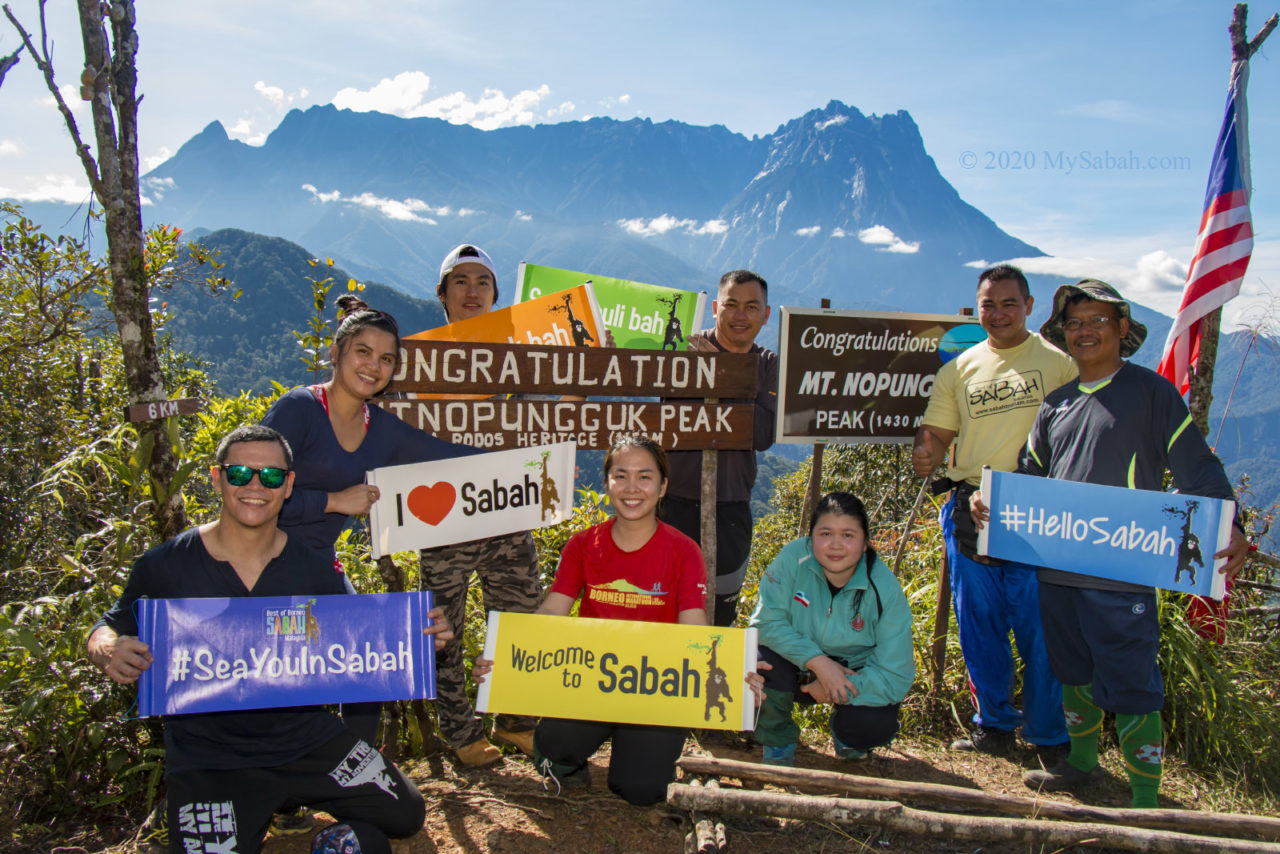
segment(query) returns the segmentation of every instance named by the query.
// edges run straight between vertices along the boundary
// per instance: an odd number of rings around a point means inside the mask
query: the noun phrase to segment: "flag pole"
[[[1207,437],[1210,431],[1209,412],[1212,399],[1212,385],[1216,363],[1221,317],[1221,306],[1206,314],[1200,322],[1199,358],[1189,380],[1189,410],[1200,432]],[[1253,40],[1248,40],[1246,24],[1248,6],[1245,2],[1234,5],[1232,20],[1229,29],[1232,44],[1233,74],[1237,63],[1246,62],[1257,52],[1263,42],[1277,26],[1278,16],[1273,13]]]

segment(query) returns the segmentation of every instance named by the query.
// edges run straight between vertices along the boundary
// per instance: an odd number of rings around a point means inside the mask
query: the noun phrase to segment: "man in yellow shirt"
[[[1062,690],[1049,665],[1040,619],[1036,569],[1027,565],[976,555],[976,536],[969,515],[969,497],[980,483],[982,466],[1012,472],[1044,396],[1077,376],[1073,360],[1025,327],[1034,302],[1025,276],[1015,267],[1000,264],[980,274],[977,295],[979,319],[988,337],[943,366],[937,375],[923,422],[916,434],[912,460],[916,474],[926,476],[944,461],[948,447],[956,441],[956,459],[947,476],[955,490],[942,512],[956,621],[976,710],[972,735],[954,742],[951,748],[1001,754],[1013,747],[1015,729],[1022,726],[1024,739],[1038,748],[1050,749],[1043,757],[1050,766],[1060,757],[1048,754],[1066,747],[1068,738],[1062,707]],[[1014,706],[1014,661],[1008,637],[1012,630],[1023,665],[1023,713]]]

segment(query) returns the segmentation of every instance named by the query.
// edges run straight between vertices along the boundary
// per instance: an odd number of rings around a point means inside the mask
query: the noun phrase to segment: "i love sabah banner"
[[[431,593],[415,592],[390,594],[176,599],[140,599],[137,604],[138,637],[150,647],[155,662],[138,680],[139,713],[143,716],[201,713],[286,706],[435,698],[434,642],[422,629],[430,624]]]
[[[521,262],[517,282],[517,299],[525,302],[586,283],[590,284],[598,301],[603,322],[613,333],[618,348],[686,350],[688,335],[700,328],[706,297],[706,291],[695,292]]]
[[[745,730],[754,729],[754,698],[744,678],[756,668],[757,630],[662,623],[490,612],[483,655],[494,662],[493,670],[479,686],[476,707],[480,712],[497,712],[587,720],[710,729]]]
[[[1229,543],[1236,504],[1229,500],[1074,482],[988,470],[983,471],[982,494],[992,517],[979,533],[977,552],[999,558],[1147,586],[1222,599],[1225,592],[1225,576],[1216,570],[1227,562],[1213,557]]]
[[[576,447],[572,441],[371,470],[366,481],[380,489],[380,497],[370,510],[373,558],[387,554],[463,542],[558,524],[571,516]]]

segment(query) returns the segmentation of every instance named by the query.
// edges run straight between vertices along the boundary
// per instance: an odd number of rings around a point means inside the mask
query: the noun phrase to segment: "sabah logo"
[[[309,599],[304,607],[272,608],[263,610],[266,637],[277,637],[289,641],[304,641],[309,644],[320,639],[320,625],[312,610],[316,599]]]
[[[1068,727],[1078,727],[1083,723],[1084,719],[1080,714],[1072,711],[1065,711],[1065,721]]]
[[[1139,616],[1144,614],[1146,610],[1145,604],[1140,602],[1141,603],[1135,603],[1131,608],[1131,612],[1135,615]]]
[[[1139,761],[1149,764],[1160,764],[1162,760],[1163,750],[1162,745],[1156,744],[1144,744],[1135,751],[1135,758]]]
[[[807,595],[802,591],[796,591],[793,597],[794,601],[798,602],[806,608],[810,606],[810,601]]]
[[[407,505],[410,512],[417,518],[428,525],[435,526],[441,522],[453,507],[456,500],[456,489],[451,483],[443,481],[430,486],[420,485],[411,490],[407,497]]]

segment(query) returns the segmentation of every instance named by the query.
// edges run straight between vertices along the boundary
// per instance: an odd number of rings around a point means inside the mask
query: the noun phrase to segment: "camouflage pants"
[[[485,609],[530,614],[540,605],[542,596],[536,552],[530,532],[513,534],[420,551],[421,588],[432,592],[435,604],[443,609],[458,638],[437,654],[437,696],[435,702],[440,732],[455,750],[484,737],[484,729],[466,692],[466,676],[462,642],[468,588],[473,572],[479,577]],[[537,719],[521,716],[499,715],[496,723],[508,731],[533,730]]]

